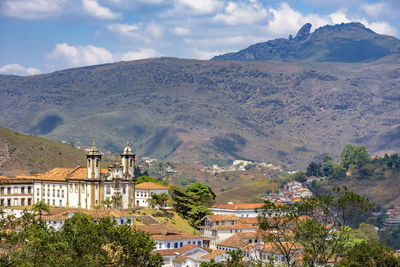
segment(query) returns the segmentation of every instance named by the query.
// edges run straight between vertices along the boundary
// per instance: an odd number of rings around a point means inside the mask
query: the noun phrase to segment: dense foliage
[[[262,209],[262,215],[258,219],[260,228],[270,233],[265,240],[272,243],[284,257],[287,266],[293,266],[297,264],[292,256],[300,245],[304,265],[311,266],[319,265],[324,267],[329,263],[339,264],[341,266],[398,266],[400,262],[391,249],[379,242],[373,227],[364,224],[358,230],[358,238],[369,234],[373,231],[372,240],[360,241],[354,237],[354,232],[349,226],[353,219],[372,209],[372,205],[368,199],[359,196],[346,188],[336,188],[330,196],[315,196],[310,199],[306,199],[301,203],[289,206],[266,202]]]
[[[61,229],[57,231],[45,224],[40,215],[43,209],[47,209],[45,204],[41,203],[40,206],[36,205],[33,212],[24,211],[22,218],[17,218],[10,216],[0,216],[0,229],[1,245],[3,253],[0,254],[0,266],[144,266],[161,266],[163,261],[161,255],[149,253],[155,248],[155,244],[148,234],[134,229],[129,225],[119,225],[109,218],[102,218],[96,224],[90,216],[78,213],[67,219]]]
[[[208,207],[215,203],[215,194],[210,187],[206,186],[199,182],[196,182],[191,184],[185,189],[178,186],[174,185],[170,187],[170,194],[173,200],[173,204],[176,210],[180,215],[189,220],[193,226],[197,226],[201,224],[201,219],[208,214],[210,214]]]

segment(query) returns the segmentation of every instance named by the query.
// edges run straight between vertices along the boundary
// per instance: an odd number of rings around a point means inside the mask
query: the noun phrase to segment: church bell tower
[[[134,180],[134,176],[135,160],[135,155],[134,155],[130,146],[129,141],[128,141],[125,148],[124,149],[123,153],[121,154],[123,170],[123,173],[130,176],[132,180]]]
[[[101,159],[102,155],[98,150],[95,144],[95,142],[93,139],[93,143],[92,147],[87,155],[87,163],[88,179],[100,179],[101,171]]]

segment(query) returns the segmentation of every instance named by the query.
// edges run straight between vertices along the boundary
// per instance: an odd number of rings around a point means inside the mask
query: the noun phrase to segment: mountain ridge
[[[211,60],[237,60],[242,61],[284,59],[335,62],[359,62],[375,60],[388,56],[400,54],[400,41],[394,37],[385,35],[378,34],[367,28],[362,24],[358,22],[353,22],[334,25],[328,25],[321,27],[310,33],[311,25],[310,23],[305,24],[298,32],[294,39],[291,34],[288,39],[280,38],[252,45],[237,52],[230,53],[213,57]]]

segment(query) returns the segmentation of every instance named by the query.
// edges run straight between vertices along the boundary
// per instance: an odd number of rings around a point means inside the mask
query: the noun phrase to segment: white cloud
[[[200,15],[213,13],[215,12],[222,7],[223,4],[221,0],[175,0],[174,4],[176,9],[181,10],[188,10],[196,14]]]
[[[130,60],[154,57],[161,56],[158,52],[153,49],[139,49],[139,51],[130,51],[123,53],[119,53],[113,54],[105,48],[91,45],[83,46],[78,46],[68,45],[66,42],[61,44],[57,44],[51,53],[46,55],[47,66],[54,68],[59,68],[76,67],[100,64],[109,63],[124,60]]]
[[[98,18],[103,19],[115,19],[120,17],[121,15],[118,13],[113,13],[109,8],[98,5],[100,4],[95,0],[82,0],[82,4],[85,10],[91,15]]]
[[[66,0],[4,0],[0,2],[0,14],[11,17],[14,17],[22,19],[31,19],[55,17],[59,16],[62,12],[66,3]]]
[[[232,2],[228,2],[225,7],[223,12],[217,14],[214,18],[215,21],[219,22],[219,21],[230,25],[247,24],[253,24],[265,19],[267,19],[268,15],[268,11],[257,1],[252,1],[248,3],[238,2],[240,3]]]
[[[141,49],[138,51],[132,51],[124,53],[120,55],[115,56],[116,60],[117,61],[122,60],[126,60],[126,61],[130,60],[134,60],[148,58],[150,58],[159,57],[163,55],[159,53],[153,49]]]
[[[364,11],[368,16],[375,17],[379,17],[384,10],[385,12],[385,8],[387,8],[383,2],[379,2],[381,3],[377,3],[369,4],[365,3],[360,6],[360,9]]]
[[[375,32],[381,34],[389,35],[394,36],[398,36],[398,32],[397,29],[391,26],[386,22],[373,22],[369,23],[368,21],[364,19],[362,19],[358,20],[368,28],[372,29]]]
[[[193,54],[194,58],[202,60],[208,60],[215,56],[223,54],[230,52],[230,51],[225,50],[215,51],[211,51],[199,50],[195,48],[192,52],[193,52]]]
[[[190,34],[190,30],[188,28],[182,27],[177,26],[177,27],[172,28],[171,31],[173,34],[183,36]]]
[[[112,62],[112,54],[106,49],[102,47],[97,47],[92,45],[82,46],[73,46],[66,43],[60,43],[62,44],[57,44],[53,51],[45,56],[50,65],[56,65],[61,64],[67,67],[73,67],[91,65]]]
[[[16,64],[12,64],[4,65],[4,66],[0,68],[0,73],[7,74],[22,75],[22,76],[39,74],[41,71],[38,69],[30,67],[27,68],[15,63]]]

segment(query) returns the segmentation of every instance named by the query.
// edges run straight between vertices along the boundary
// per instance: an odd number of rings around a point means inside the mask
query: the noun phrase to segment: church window
[[[8,187],[7,190],[7,194],[11,194],[11,187]]]
[[[60,195],[60,190],[58,188],[57,192],[57,196],[59,199]]]
[[[28,186],[28,194],[32,193],[31,192],[31,186]]]
[[[88,159],[88,164],[90,167],[91,160],[92,159]]]
[[[126,185],[123,185],[122,190],[124,195],[125,193],[126,195]]]
[[[130,167],[134,166],[133,165],[133,159],[130,159]]]
[[[52,196],[55,197],[55,189],[53,187],[53,192]]]
[[[99,167],[99,159],[96,159],[96,167]]]
[[[25,187],[21,187],[21,194],[24,194],[25,192]]]
[[[11,199],[7,199],[7,206],[11,206]]]

